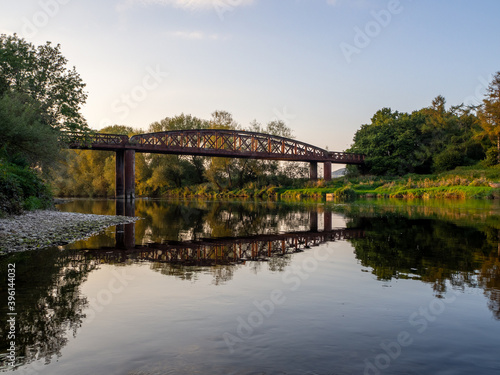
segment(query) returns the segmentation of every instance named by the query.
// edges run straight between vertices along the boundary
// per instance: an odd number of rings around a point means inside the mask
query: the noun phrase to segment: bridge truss
[[[116,198],[133,197],[134,193],[134,173],[135,168],[134,159],[135,152],[206,156],[215,157],[245,158],[305,162],[310,162],[310,176],[313,180],[318,178],[317,163],[324,163],[324,180],[331,180],[331,164],[363,164],[365,155],[340,152],[332,152],[292,139],[260,133],[232,130],[210,129],[200,129],[196,130],[179,130],[135,135],[131,137],[124,135],[93,133],[66,133],[61,140],[69,149],[90,149],[116,152]]]

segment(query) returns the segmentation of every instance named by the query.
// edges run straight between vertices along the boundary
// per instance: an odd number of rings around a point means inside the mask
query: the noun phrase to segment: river
[[[175,200],[138,200],[133,204],[117,204],[111,200],[76,200],[59,205],[61,211],[101,214],[123,214],[143,217],[137,223],[112,227],[97,236],[63,247],[13,254],[0,258],[1,276],[0,296],[1,353],[9,352],[8,333],[14,334],[16,370],[12,372],[7,355],[3,354],[1,372],[17,374],[83,375],[236,374],[499,374],[500,368],[500,204],[495,201],[435,201],[369,200],[342,204],[330,202],[302,202]],[[7,270],[15,264],[15,313],[9,315]]]

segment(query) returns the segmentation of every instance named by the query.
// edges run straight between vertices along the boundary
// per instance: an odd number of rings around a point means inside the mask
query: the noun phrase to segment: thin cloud
[[[329,5],[334,6],[347,5],[353,7],[353,6],[359,8],[367,8],[365,7],[373,6],[374,1],[362,0],[328,0],[325,2]]]
[[[217,6],[221,4],[226,4],[226,1],[231,8],[235,8],[243,6],[247,6],[253,4],[256,0],[232,0],[228,2],[225,0],[129,0],[125,3],[128,7],[135,4],[150,5],[155,5],[170,6],[183,9],[190,10],[203,10],[212,9]]]
[[[202,32],[196,31],[175,31],[171,32],[168,32],[166,36],[170,37],[189,40],[217,40],[224,39],[224,38],[217,34],[207,34]]]

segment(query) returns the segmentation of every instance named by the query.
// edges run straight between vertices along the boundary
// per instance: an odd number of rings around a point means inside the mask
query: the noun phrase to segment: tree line
[[[217,192],[247,188],[260,188],[272,185],[277,186],[291,183],[295,178],[307,177],[307,168],[301,163],[285,163],[276,161],[211,157],[136,153],[135,159],[136,167],[136,194],[142,196],[161,196],[167,194],[181,194],[184,188],[195,188],[189,193],[206,194],[210,192]],[[83,150],[65,150],[64,155],[64,162],[52,171],[53,183],[58,195],[65,196],[113,196],[115,187],[115,153]],[[146,131],[125,126],[111,126],[101,129],[101,133],[121,134],[131,136],[136,134],[191,129],[216,129],[245,130],[292,138],[292,131],[281,121],[271,121],[264,126],[254,120],[246,129],[235,121],[230,113],[225,111],[214,111],[209,120],[201,119],[191,115],[182,114],[174,117],[168,117],[151,124]]]
[[[23,209],[42,208],[51,204],[51,191],[41,178],[54,165],[59,153],[59,136],[62,131],[85,131],[89,128],[79,110],[85,102],[88,94],[83,90],[85,86],[75,68],[66,68],[67,60],[61,53],[59,45],[54,46],[49,42],[37,47],[16,35],[0,34],[0,213],[20,213]]]
[[[355,135],[349,152],[366,154],[365,164],[359,168],[360,173],[379,175],[401,176],[409,173],[428,174],[451,170],[459,166],[473,165],[480,162],[486,166],[492,166],[499,163],[500,147],[500,71],[493,77],[481,106],[458,105],[447,108],[444,96],[437,96],[432,102],[431,106],[409,113],[398,112],[386,107],[376,112],[369,124],[362,125]]]

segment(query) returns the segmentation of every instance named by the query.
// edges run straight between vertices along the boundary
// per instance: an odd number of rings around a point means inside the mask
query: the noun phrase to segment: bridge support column
[[[318,230],[318,211],[310,211],[310,231],[313,232],[317,232]]]
[[[124,174],[125,154],[123,150],[118,150],[115,152],[116,156],[115,177],[115,199],[125,199],[125,178]]]
[[[317,180],[318,178],[318,166],[317,162],[310,162],[310,179],[313,180]]]
[[[331,168],[332,168],[332,164],[329,160],[328,162],[324,162],[324,180],[327,181],[331,181],[332,177]]]
[[[135,150],[126,150],[125,153],[125,198],[131,200],[135,199]]]
[[[332,229],[332,212],[328,211],[324,211],[324,231],[331,231]]]
[[[133,249],[135,246],[135,223],[130,223],[128,224],[120,224],[116,226],[115,237],[115,246],[120,249]],[[128,216],[132,217],[135,216],[135,200],[131,200],[117,199],[115,205],[115,214],[122,216]]]

